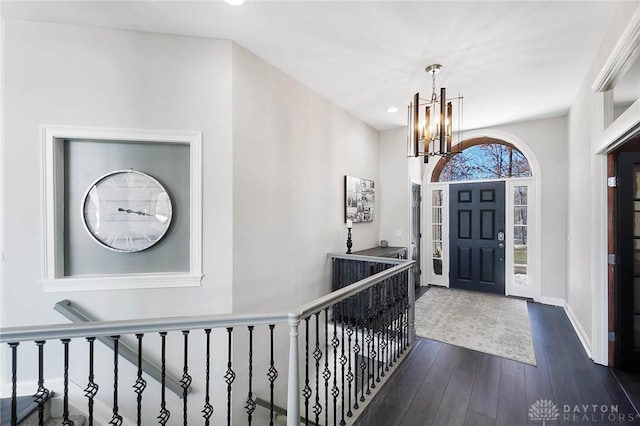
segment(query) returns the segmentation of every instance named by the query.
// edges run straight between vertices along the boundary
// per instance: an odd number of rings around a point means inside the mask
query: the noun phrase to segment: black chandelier
[[[414,94],[413,102],[408,105],[408,145],[409,155],[415,157],[424,156],[424,163],[428,163],[429,156],[444,156],[448,157],[453,154],[452,150],[453,124],[453,113],[454,101],[457,107],[457,117],[458,121],[457,132],[462,133],[462,117],[463,97],[460,93],[457,97],[447,99],[445,87],[440,89],[440,96],[436,96],[435,76],[443,67],[439,64],[431,64],[424,71],[431,75],[432,81],[432,94],[430,99],[421,99],[419,93]]]

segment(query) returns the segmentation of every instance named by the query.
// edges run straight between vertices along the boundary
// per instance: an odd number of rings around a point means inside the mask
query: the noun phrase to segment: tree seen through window
[[[471,146],[465,149],[460,153],[453,155],[445,165],[439,177],[439,182],[478,180],[523,177],[531,177],[532,175],[528,161],[521,151],[510,145],[495,143],[488,143]]]

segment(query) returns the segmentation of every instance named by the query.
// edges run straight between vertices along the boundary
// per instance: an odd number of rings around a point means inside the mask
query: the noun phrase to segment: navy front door
[[[501,182],[450,184],[450,287],[460,289],[500,294],[505,294],[505,183]]]

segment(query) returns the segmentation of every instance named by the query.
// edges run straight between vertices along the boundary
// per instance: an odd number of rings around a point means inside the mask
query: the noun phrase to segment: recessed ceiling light
[[[242,5],[245,1],[246,0],[225,0],[225,2],[231,5],[236,6]]]
[[[387,112],[390,113],[394,113],[398,111],[398,108],[396,107],[391,107],[387,109]]]

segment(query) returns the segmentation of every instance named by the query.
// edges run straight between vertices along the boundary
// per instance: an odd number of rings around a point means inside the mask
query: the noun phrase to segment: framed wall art
[[[366,179],[358,178],[346,175],[344,180],[345,184],[345,223],[349,219],[355,222],[372,222],[374,218],[375,192],[375,185],[374,181]]]

